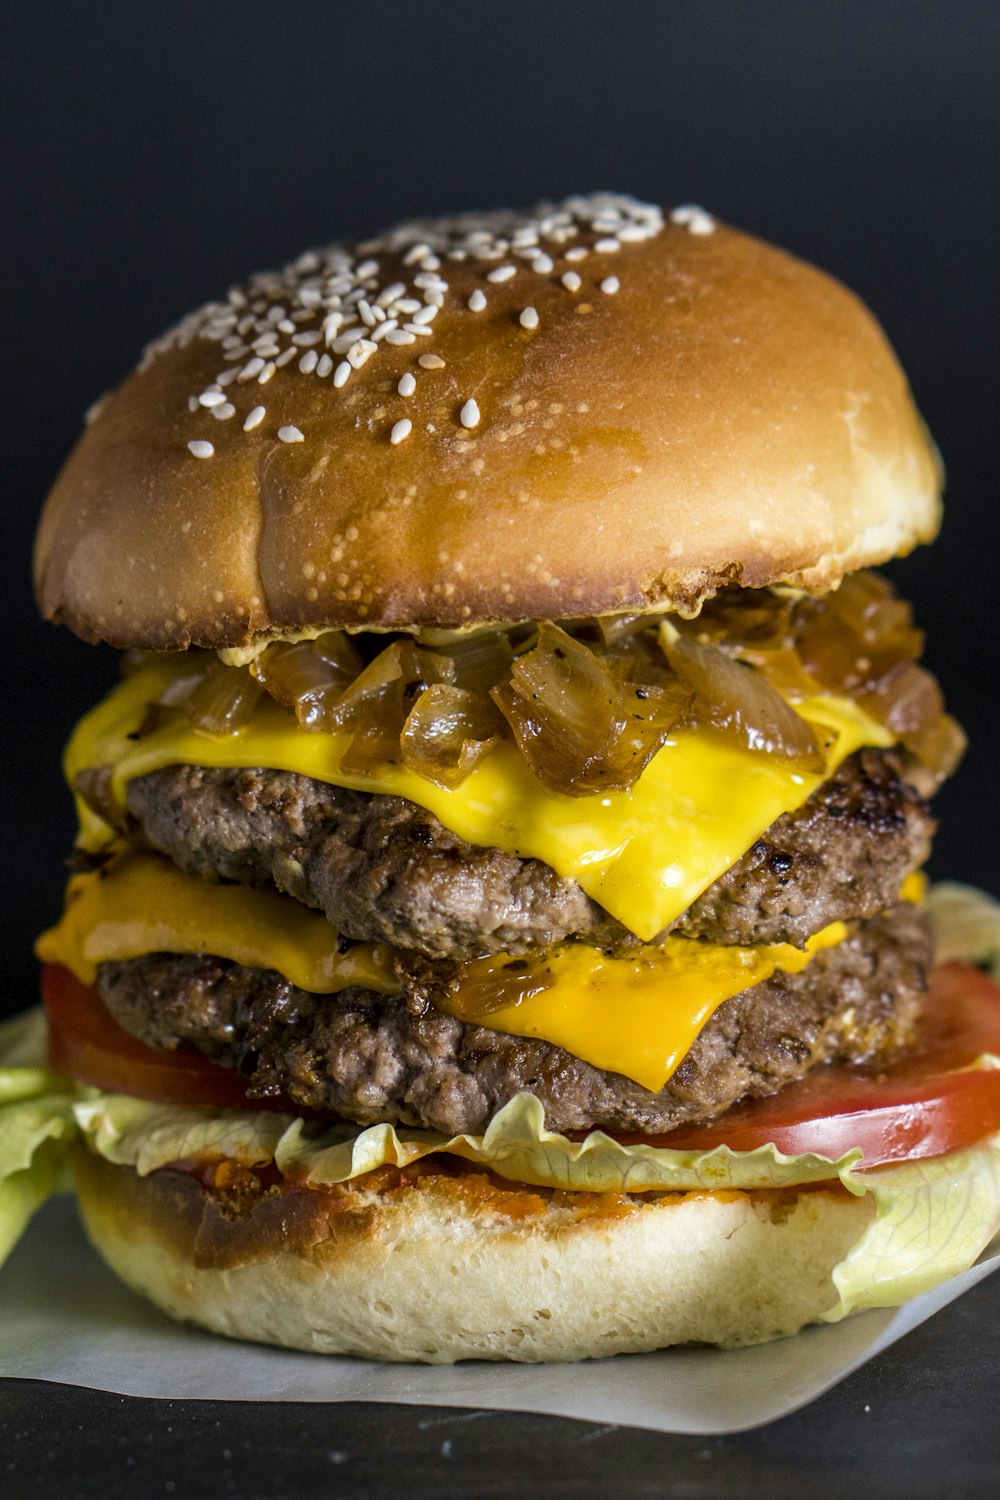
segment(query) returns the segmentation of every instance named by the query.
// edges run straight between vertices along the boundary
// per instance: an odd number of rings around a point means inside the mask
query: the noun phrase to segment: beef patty
[[[269,883],[325,914],[340,932],[355,941],[378,940],[434,958],[465,958],[501,952],[519,955],[575,936],[612,949],[630,944],[634,937],[572,881],[562,879],[544,862],[469,844],[447,830],[432,814],[402,798],[343,789],[286,771],[217,769],[178,764],[133,780],[127,787],[127,809],[149,843],[184,869],[203,877],[253,884]],[[927,806],[907,780],[901,756],[895,751],[863,750],[855,754],[796,811],[783,816],[677,920],[676,932],[728,944],[797,943],[833,921],[868,919],[894,902],[904,876],[926,860],[933,823]],[[81,792],[101,809],[101,772],[78,778]]]
[[[910,1039],[931,963],[931,945],[922,913],[905,903],[862,925],[839,946],[823,950],[797,975],[778,973],[721,1005],[666,1086],[657,1094],[620,1075],[600,1070],[547,1042],[504,1035],[450,1017],[433,1007],[425,972],[397,998],[357,989],[320,997],[297,988],[274,971],[247,969],[214,957],[157,955],[101,965],[97,984],[106,1006],[125,1029],[159,1049],[186,1043],[247,1077],[258,1098],[282,1092],[304,1107],[333,1112],[360,1123],[395,1122],[449,1132],[481,1132],[497,1109],[523,1089],[541,1099],[550,1129],[567,1130],[597,1126],[658,1132],[714,1117],[743,1097],[770,1094],[826,1062],[861,1063],[883,1059]]]

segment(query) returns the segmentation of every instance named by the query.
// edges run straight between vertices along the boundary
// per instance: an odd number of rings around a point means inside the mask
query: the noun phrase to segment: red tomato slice
[[[247,1082],[236,1073],[211,1061],[192,1049],[183,1048],[169,1052],[151,1048],[121,1028],[111,1016],[94,989],[81,983],[69,970],[57,965],[46,965],[42,975],[42,997],[48,1020],[50,1065],[55,1071],[89,1084],[159,1102],[227,1108],[296,1110],[296,1106],[284,1098],[263,1100],[247,1098]]]
[[[949,963],[935,968],[917,1049],[900,1062],[876,1075],[841,1067],[823,1068],[767,1098],[733,1108],[711,1123],[687,1131],[683,1128],[655,1137],[609,1132],[625,1144],[644,1142],[684,1150],[707,1150],[724,1145],[747,1152],[770,1142],[787,1155],[810,1152],[834,1158],[860,1146],[866,1167],[911,1159],[937,1156],[967,1147],[1000,1130],[1000,1069],[969,1068],[984,1052],[1000,1056],[1000,987],[978,970],[965,964]]]

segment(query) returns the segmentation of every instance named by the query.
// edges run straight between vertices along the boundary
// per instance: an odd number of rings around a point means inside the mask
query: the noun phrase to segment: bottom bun
[[[92,1242],[123,1281],[171,1315],[231,1337],[312,1351],[399,1361],[446,1363],[464,1359],[569,1361],[695,1342],[730,1347],[785,1337],[818,1318],[837,1301],[831,1272],[860,1236],[873,1215],[873,1201],[827,1185],[770,1191],[628,1195],[559,1192],[507,1183],[485,1173],[432,1168],[414,1176],[387,1168],[332,1190],[266,1180],[227,1162],[211,1170],[211,1185],[190,1172],[168,1169],[142,1176],[79,1148],[76,1169],[80,1208]]]

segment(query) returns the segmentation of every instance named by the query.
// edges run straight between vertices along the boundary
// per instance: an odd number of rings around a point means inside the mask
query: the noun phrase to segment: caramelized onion
[[[483,631],[441,649],[438,658],[452,662],[455,683],[461,688],[483,695],[487,695],[508,669],[513,659],[513,649],[508,634],[503,631]]]
[[[553,623],[542,624],[535,647],[515,660],[491,695],[513,732],[520,749],[535,775],[551,789],[572,795],[621,790],[631,786],[682,715],[688,699],[686,694],[654,685],[647,687],[618,683],[607,664]]]
[[[263,691],[262,685],[243,669],[224,666],[221,662],[213,662],[187,695],[186,707],[189,718],[196,728],[215,734],[236,734],[248,724]]]
[[[923,634],[913,626],[910,607],[897,598],[888,582],[872,572],[863,572],[847,578],[838,590],[821,600],[802,600],[796,611],[796,645],[805,668],[829,691],[857,695],[873,688],[889,672],[901,664],[915,661],[922,652]]]
[[[912,754],[939,780],[943,780],[953,773],[963,757],[967,742],[964,732],[956,720],[947,713],[942,713],[917,731],[903,735],[902,744]]]
[[[252,673],[276,701],[295,712],[299,724],[310,731],[333,727],[333,710],[346,689],[361,671],[361,662],[352,644],[342,632],[328,632],[314,640],[295,643],[277,643],[267,648],[251,667]]]
[[[366,772],[376,763],[397,763],[401,756],[400,738],[411,701],[427,684],[423,679],[421,661],[417,648],[409,638],[399,638],[379,653],[344,691],[330,715],[330,726],[347,731],[352,739],[341,762],[348,771]]]
[[[403,762],[409,769],[440,785],[450,788],[459,786],[475,766],[499,741],[505,729],[504,720],[490,698],[450,684],[436,684],[423,689],[404,723],[401,740]]]
[[[547,989],[553,981],[552,970],[542,962],[500,956],[475,960],[460,966],[448,986],[447,1013],[473,1025],[497,1011],[522,1002]]]
[[[802,763],[807,769],[824,770],[825,761],[812,726],[800,717],[761,674],[715,647],[707,646],[680,634],[664,621],[660,631],[661,648],[678,676],[694,693],[694,714],[697,722],[706,723],[751,750]]]

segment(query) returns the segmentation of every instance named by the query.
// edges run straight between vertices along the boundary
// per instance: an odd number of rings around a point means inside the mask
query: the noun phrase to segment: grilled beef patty
[[[497,1109],[523,1089],[541,1099],[550,1129],[567,1130],[596,1126],[659,1132],[712,1118],[744,1097],[769,1095],[824,1063],[866,1063],[885,1058],[908,1040],[918,1015],[932,955],[925,919],[917,908],[905,903],[862,925],[837,947],[822,950],[798,975],[779,973],[723,1003],[666,1086],[657,1095],[619,1074],[605,1072],[546,1042],[505,1035],[449,1017],[433,1006],[435,965],[417,964],[413,973],[401,968],[402,996],[389,998],[360,988],[322,997],[300,990],[274,971],[250,969],[214,957],[155,954],[100,966],[98,985],[104,1002],[123,1028],[155,1047],[172,1049],[184,1042],[249,1078],[258,1097],[284,1092],[301,1106],[333,1112],[360,1123],[395,1122],[449,1132],[481,1132]]]
[[[609,949],[628,946],[635,938],[577,886],[540,861],[468,844],[445,828],[432,814],[402,798],[347,790],[291,773],[268,770],[230,770],[178,765],[135,779],[127,787],[127,809],[147,841],[182,868],[202,877],[276,886],[302,902],[323,911],[342,934],[356,941],[378,940],[434,958],[464,959],[503,951],[518,956],[575,936]],[[896,901],[902,878],[926,859],[933,823],[927,806],[907,781],[901,756],[895,751],[865,750],[856,753],[796,811],[780,817],[740,860],[703,893],[673,927],[681,934],[726,944],[801,943],[834,920],[866,920]],[[102,807],[100,773],[87,773],[77,781],[83,794]]]

